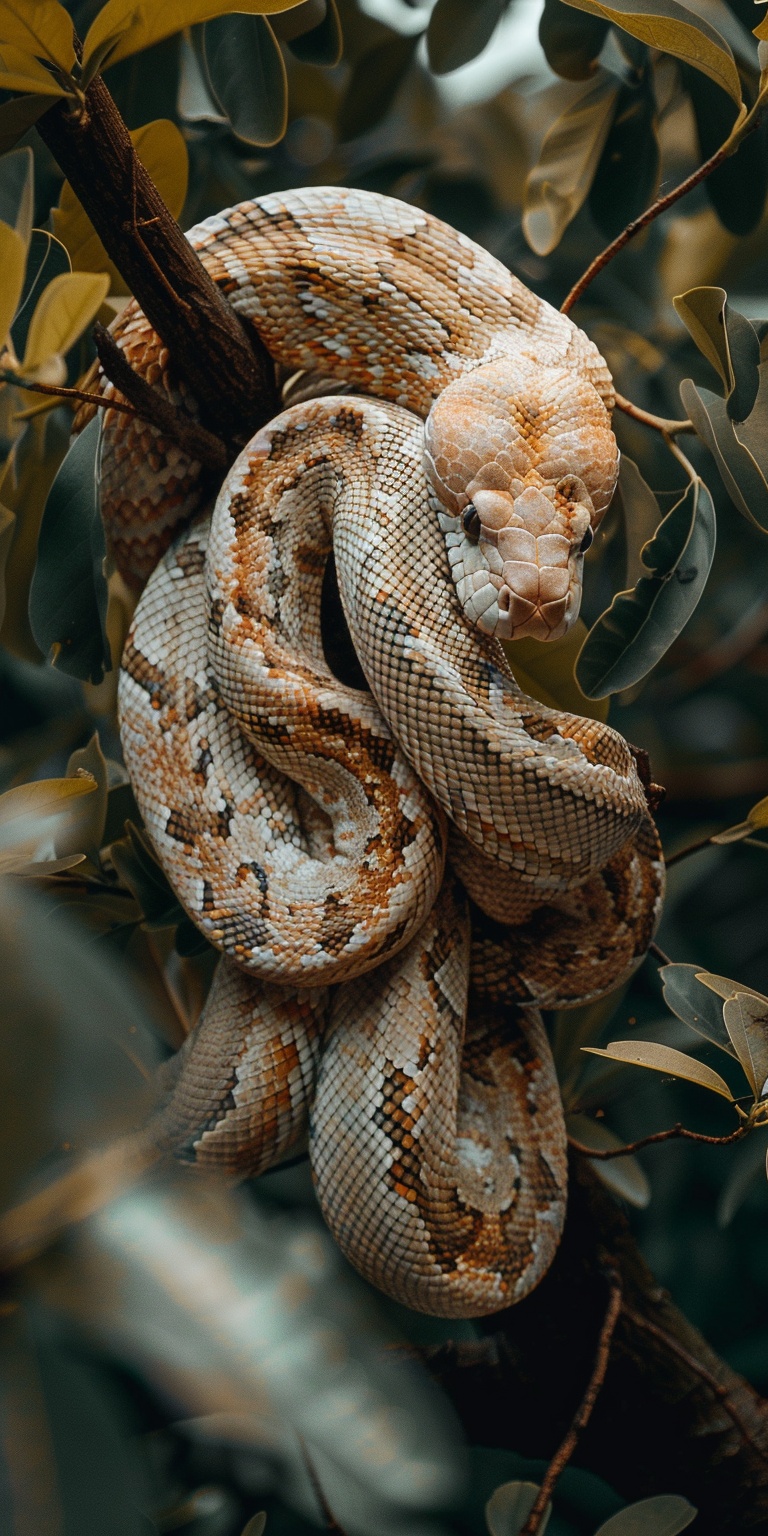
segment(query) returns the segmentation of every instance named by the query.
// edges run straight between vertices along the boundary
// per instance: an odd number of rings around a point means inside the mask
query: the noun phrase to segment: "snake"
[[[245,444],[217,492],[200,464],[154,424],[109,408],[121,394],[104,376],[99,472],[102,511],[114,563],[141,594],[122,660],[118,706],[124,758],[150,842],[183,908],[221,956],[202,1015],[164,1073],[159,1135],[178,1158],[237,1178],[255,1177],[307,1148],[321,1212],[347,1258],[374,1286],[415,1310],[446,1317],[481,1317],[519,1301],[541,1281],[556,1253],[566,1212],[567,1166],[563,1107],[541,1010],[585,1004],[618,987],[644,959],[660,914],[665,872],[643,758],[607,723],[545,706],[519,688],[504,641],[562,639],[579,614],[584,556],[611,501],[618,473],[611,375],[591,340],[473,241],[425,211],[369,190],[313,187],[262,196],[203,221],[187,238],[243,322],[254,326],[286,384],[283,409]],[[135,300],[112,329],[134,371],[194,418],[199,408]],[[354,646],[352,674],[329,660],[328,612]]]

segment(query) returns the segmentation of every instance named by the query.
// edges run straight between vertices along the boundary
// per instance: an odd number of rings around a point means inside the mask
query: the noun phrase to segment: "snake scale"
[[[126,578],[144,589],[126,645],[120,681],[121,734],[127,767],[154,848],[185,910],[222,955],[202,1017],[168,1070],[161,1135],[179,1156],[241,1176],[259,1174],[308,1142],[315,1185],[326,1220],[350,1261],[376,1285],[413,1308],[448,1317],[490,1314],[527,1294],[551,1263],[565,1218],[566,1172],[564,1118],[540,1008],[584,1002],[614,988],[643,958],[660,911],[664,873],[657,834],[633,752],[607,725],[547,708],[519,690],[500,640],[561,637],[578,613],[583,555],[610,501],[618,470],[609,372],[591,341],[473,242],[424,212],[373,192],[319,187],[261,197],[205,221],[188,238],[237,311],[255,326],[282,372],[302,371],[307,389],[247,443],[216,497],[199,466],[150,424],[105,409],[99,458],[102,507],[112,552]],[[135,370],[194,416],[197,409],[140,309],[131,303],[112,331]],[[332,554],[345,618],[367,688],[339,680],[326,659],[321,629],[324,581]]]

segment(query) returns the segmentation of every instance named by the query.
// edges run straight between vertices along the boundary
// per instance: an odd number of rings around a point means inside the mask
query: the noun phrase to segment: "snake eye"
[[[481,523],[478,511],[472,502],[469,502],[462,514],[462,525],[465,532],[471,540],[475,542],[479,539],[481,528]]]
[[[594,534],[591,526],[588,526],[585,532],[579,547],[579,552],[584,553],[587,551],[593,542]]]

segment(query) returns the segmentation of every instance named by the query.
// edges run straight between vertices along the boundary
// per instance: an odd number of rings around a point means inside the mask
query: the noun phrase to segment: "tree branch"
[[[543,1516],[559,1478],[572,1457],[581,1433],[589,1421],[608,1368],[611,1343],[622,1304],[622,1289],[620,1279],[614,1270],[609,1273],[609,1298],[598,1341],[593,1367],[585,1393],[564,1439],[551,1461],[528,1517],[520,1532],[520,1536],[538,1536]]]
[[[656,1133],[650,1134],[629,1144],[615,1148],[593,1149],[569,1136],[568,1143],[571,1149],[579,1155],[595,1160],[608,1160],[632,1154],[649,1146],[675,1139],[685,1139],[710,1145],[728,1145],[740,1140],[749,1133],[751,1127],[747,1125],[739,1125],[733,1132],[720,1136],[714,1136],[695,1132],[684,1127],[680,1123],[675,1126]]]
[[[568,314],[594,280],[625,246],[632,239],[663,213],[708,177],[728,158],[736,152],[745,138],[759,126],[765,112],[762,93],[749,112],[744,109],[726,140],[712,156],[680,183],[658,199],[640,215],[629,223],[613,241],[597,255],[567,295],[561,306],[561,313]]]
[[[58,101],[36,121],[37,130],[68,179],[112,259],[171,355],[174,372],[185,382],[197,402],[203,424],[231,445],[229,457],[276,410],[274,364],[253,327],[245,327],[198,259],[137,156],[127,129],[104,82],[98,77],[89,85],[83,106],[65,99]]]
[[[509,1448],[526,1456],[550,1458],[569,1430],[571,1410],[592,1370],[594,1342],[605,1317],[605,1269],[616,1268],[623,1290],[624,1306],[617,1322],[605,1381],[579,1445],[578,1464],[599,1474],[628,1501],[671,1491],[685,1495],[698,1507],[697,1536],[739,1536],[768,1529],[768,1403],[715,1354],[660,1287],[639,1252],[622,1211],[586,1161],[574,1160],[568,1215],[563,1239],[550,1271],[538,1288],[517,1306],[486,1321],[487,1338],[440,1345],[424,1352],[430,1369],[450,1395],[471,1442]]]
[[[194,458],[205,466],[224,474],[230,459],[227,444],[219,437],[179,410],[163,395],[132,369],[125,354],[105,327],[97,323],[93,329],[93,337],[103,373],[121,392],[131,404],[135,413],[177,441]],[[102,405],[110,406],[114,403],[119,409],[119,402],[101,400]]]

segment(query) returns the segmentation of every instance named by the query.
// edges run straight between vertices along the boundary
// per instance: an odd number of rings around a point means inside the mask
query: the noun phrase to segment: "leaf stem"
[[[621,394],[615,393],[615,406],[625,414],[647,426],[670,436],[674,436],[678,433],[695,431],[693,424],[689,419],[671,419],[660,417],[636,405]]]
[[[724,143],[708,159],[680,183],[658,199],[624,228],[616,238],[595,257],[570,291],[561,305],[561,313],[568,314],[594,280],[625,246],[632,239],[663,213],[708,177],[739,148],[744,139],[758,127],[763,118],[765,107],[765,92],[761,91],[748,113],[744,108]]]
[[[723,1136],[714,1136],[694,1132],[678,1123],[673,1127],[644,1137],[621,1147],[595,1150],[569,1137],[568,1142],[573,1151],[594,1160],[605,1161],[632,1154],[648,1146],[675,1139],[686,1139],[710,1145],[725,1145],[733,1143],[743,1138],[751,1128],[749,1124],[742,1124],[734,1131]]]
[[[697,840],[691,844],[664,859],[667,870],[671,867],[706,847],[711,845],[712,839],[715,834],[710,834]]]
[[[586,1390],[565,1437],[550,1463],[527,1519],[520,1531],[520,1536],[537,1536],[545,1510],[558,1480],[573,1455],[579,1436],[588,1423],[608,1368],[612,1338],[622,1307],[622,1284],[617,1271],[612,1269],[606,1275],[609,1287],[609,1297],[599,1336],[592,1370]]]

